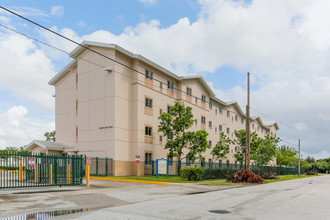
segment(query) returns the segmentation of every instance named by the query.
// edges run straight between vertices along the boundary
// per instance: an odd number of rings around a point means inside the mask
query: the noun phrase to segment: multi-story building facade
[[[234,130],[246,129],[246,117],[237,102],[224,102],[215,97],[214,93],[201,76],[190,76],[180,77],[140,55],[132,53],[116,45],[91,42],[83,42],[84,47],[78,46],[70,55],[74,60],[50,80],[49,84],[55,86],[56,141],[74,147],[76,152],[90,156],[111,157],[114,161],[114,175],[131,175],[136,173],[135,155],[141,155],[141,166],[148,166],[151,160],[167,157],[168,152],[163,148],[167,140],[158,133],[159,115],[163,112],[168,111],[175,101],[182,102],[187,106],[191,106],[196,123],[192,126],[191,130],[205,129],[209,134],[208,138],[210,144],[213,148],[219,139],[219,132],[224,131],[230,138],[234,138]],[[276,136],[278,126],[276,122],[263,123],[259,117],[251,117],[251,132],[255,131],[260,136],[271,135]],[[234,154],[236,149],[232,145],[226,161],[235,164]],[[205,153],[205,161],[212,159],[209,149]],[[140,169],[139,174],[144,175],[144,169]],[[87,47],[101,54],[98,54],[85,48]]]

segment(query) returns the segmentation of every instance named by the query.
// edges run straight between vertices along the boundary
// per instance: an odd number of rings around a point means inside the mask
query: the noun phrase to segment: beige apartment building
[[[209,134],[208,138],[210,144],[213,148],[219,139],[219,132],[224,131],[230,138],[234,138],[233,132],[236,130],[245,129],[246,117],[237,102],[225,102],[216,98],[214,93],[201,76],[188,76],[180,77],[155,63],[140,55],[132,53],[114,44],[109,44],[83,41],[83,47],[79,46],[69,54],[74,60],[50,80],[49,84],[55,86],[56,126],[56,141],[74,147],[74,151],[88,156],[113,158],[114,175],[131,175],[136,174],[135,155],[140,155],[141,159],[140,167],[148,167],[151,160],[166,158],[168,153],[164,148],[166,141],[157,131],[159,122],[158,117],[163,112],[167,112],[175,101],[182,102],[187,106],[191,106],[196,122],[191,129],[196,130],[205,129]],[[251,117],[251,132],[256,131],[260,137],[269,134],[275,136],[278,129],[277,122],[264,122],[258,117]],[[225,162],[235,163],[234,155],[236,148],[232,146]],[[205,161],[212,159],[209,149],[205,154]],[[108,57],[102,56],[85,48],[89,48]],[[139,175],[144,175],[144,169],[139,169]]]

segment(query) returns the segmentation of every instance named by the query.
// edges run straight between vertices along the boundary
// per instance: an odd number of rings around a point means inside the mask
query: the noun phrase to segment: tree
[[[225,132],[220,132],[219,136],[219,140],[213,149],[212,148],[211,155],[213,156],[213,160],[217,159],[219,160],[223,160],[221,159],[226,158],[226,156],[229,152],[230,143],[231,144],[234,142],[223,133]]]
[[[288,146],[283,145],[277,148],[276,164],[282,166],[292,166],[296,165],[299,159],[298,156],[298,152],[297,150],[293,148]]]
[[[237,150],[234,156],[237,162],[243,163],[244,159],[245,159],[246,143],[246,132],[243,128],[242,130],[236,130],[234,131],[235,139],[233,143],[236,145]],[[256,132],[252,132],[250,135],[250,150],[254,149],[254,147],[253,147],[257,142],[257,136]],[[251,151],[250,152],[251,154]]]
[[[188,147],[189,151],[186,156],[186,158],[193,162],[197,159],[198,159],[201,161],[203,157],[202,153],[204,153],[210,146],[208,143],[207,139],[208,133],[204,130],[198,130],[200,131],[192,132],[188,132],[187,138],[189,141]]]
[[[207,140],[208,133],[202,130],[196,132],[188,131],[189,128],[194,124],[195,120],[193,119],[192,108],[178,102],[175,102],[175,105],[171,108],[169,113],[163,112],[159,117],[160,123],[158,127],[158,132],[162,132],[164,136],[166,136],[168,140],[164,148],[169,150],[169,157],[177,157],[179,161],[186,158],[193,161],[196,159],[196,155],[201,158],[201,154],[209,147]],[[183,152],[184,148],[189,150],[186,157],[182,157],[184,153]],[[180,169],[180,167],[177,168]]]
[[[48,132],[47,132],[43,135],[46,137],[46,141],[48,141],[55,142],[56,140],[56,136],[55,138],[56,133],[55,130],[54,131]]]
[[[256,137],[256,139],[254,143],[251,148],[251,158],[257,166],[261,166],[265,165],[275,157],[277,152],[277,145],[281,139],[268,135],[264,138]]]
[[[307,156],[306,161],[309,163],[315,163],[316,162],[315,158],[311,156]]]

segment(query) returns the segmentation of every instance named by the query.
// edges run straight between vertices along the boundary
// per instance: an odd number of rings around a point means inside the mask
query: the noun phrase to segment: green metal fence
[[[171,161],[169,163],[169,175],[178,175],[178,170],[182,168],[189,167],[200,167],[204,168],[205,172],[204,171],[203,179],[211,179],[226,178],[230,177],[234,173],[242,169],[244,169],[244,165],[239,163],[235,164],[228,163],[214,162],[197,162],[193,163],[189,162]],[[276,174],[280,175],[294,175],[298,174],[298,168],[292,167],[265,166],[259,166],[251,165],[251,169],[254,173],[259,174],[266,172],[278,173]],[[145,175],[156,175],[156,162],[152,161],[149,165],[145,165]]]
[[[75,185],[81,185],[84,174],[84,157],[80,155],[79,156],[55,155],[31,154],[24,154],[16,152],[12,153],[8,153],[0,152],[0,188],[9,188],[32,187],[52,186]]]
[[[112,176],[113,174],[113,159],[111,158],[107,158],[93,157],[91,158],[90,171],[90,175],[93,176]]]

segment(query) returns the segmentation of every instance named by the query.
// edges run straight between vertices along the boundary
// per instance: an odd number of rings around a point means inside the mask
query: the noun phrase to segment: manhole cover
[[[224,210],[209,210],[209,212],[219,214],[226,214],[230,213],[230,211]]]

